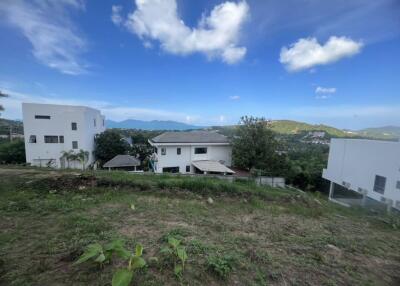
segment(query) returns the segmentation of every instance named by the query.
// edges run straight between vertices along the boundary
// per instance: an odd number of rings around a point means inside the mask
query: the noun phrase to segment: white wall
[[[89,158],[87,165],[93,163],[94,139],[95,134],[99,134],[105,130],[105,126],[103,126],[103,117],[99,111],[88,107],[44,104],[23,103],[22,105],[25,140],[26,156],[26,161],[34,165],[39,165],[39,159],[55,159],[56,164],[55,167],[61,167],[60,157],[62,151],[68,151],[72,150],[72,141],[78,141],[78,149],[74,150],[77,152],[81,149],[89,152]],[[64,136],[64,143],[44,143],[44,135],[57,136]],[[48,115],[51,119],[35,119],[35,115]],[[30,135],[36,135],[37,143],[29,143]],[[71,125],[72,121],[77,123],[77,130],[72,130]],[[81,168],[80,164],[76,162],[70,165],[70,167]],[[96,126],[94,126],[94,119],[96,119]]]
[[[400,189],[395,188],[397,181],[400,181],[400,142],[391,142],[371,140],[353,139],[331,139],[328,166],[323,173],[323,177],[333,182],[342,185],[343,181],[350,184],[350,189],[356,191],[360,188],[368,191],[367,196],[373,199],[380,201],[382,197],[393,200],[396,205],[396,201],[400,203]],[[376,174],[387,178],[384,194],[373,191]]]
[[[179,167],[179,171],[182,173],[186,173],[186,166],[191,166],[191,173],[194,171],[191,165],[191,161],[204,160],[224,161],[224,165],[231,166],[231,156],[232,150],[231,146],[227,145],[208,145],[210,144],[202,145],[174,145],[170,144],[166,145],[159,145],[153,144],[158,148],[158,152],[157,156],[158,160],[157,165],[157,172],[161,174],[164,167]],[[194,150],[198,147],[207,147],[207,154],[195,154]],[[166,148],[166,155],[162,155],[161,148]],[[181,148],[181,155],[177,155],[177,148]]]

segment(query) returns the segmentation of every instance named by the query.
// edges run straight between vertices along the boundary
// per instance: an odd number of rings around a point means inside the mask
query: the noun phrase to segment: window
[[[177,155],[181,155],[181,148],[177,148]]]
[[[386,177],[381,176],[377,175],[375,176],[374,189],[372,189],[376,192],[383,194],[384,194],[386,182]]]
[[[35,115],[35,119],[50,119],[51,117],[47,115]]]
[[[154,148],[155,155],[156,154],[158,154],[158,148]]]
[[[179,173],[179,167],[165,167],[162,169],[163,173]]]
[[[36,136],[37,135],[30,135],[29,139],[29,143],[37,143]]]
[[[78,141],[72,141],[72,149],[78,149]]]
[[[400,189],[400,181],[397,181],[396,186],[397,189]]]
[[[48,136],[44,136],[44,142],[47,143],[58,143],[58,136],[50,136],[46,135]]]
[[[94,121],[94,127],[96,127],[96,119],[94,119],[93,123]]]
[[[77,130],[77,123],[76,122],[72,122],[71,125],[71,129],[73,130]]]
[[[103,118],[102,122],[103,128],[105,125],[105,120]]]
[[[197,154],[206,154],[207,152],[207,147],[197,147],[196,149],[195,147],[194,153]]]
[[[59,143],[64,143],[64,136],[59,136]]]
[[[189,164],[188,166],[187,164],[186,168],[186,172],[190,172],[190,168],[191,169]]]
[[[166,148],[164,147],[162,148],[161,149],[161,155],[166,155]]]

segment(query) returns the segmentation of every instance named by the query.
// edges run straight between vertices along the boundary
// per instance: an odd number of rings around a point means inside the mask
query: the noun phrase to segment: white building
[[[166,132],[150,140],[149,143],[154,147],[154,151],[152,163],[154,172],[159,173],[169,172],[178,173],[201,173],[205,174],[209,173],[230,174],[235,173],[227,167],[231,167],[231,162],[232,148],[227,137],[215,132],[199,131],[192,131],[190,132]]]
[[[46,166],[60,168],[70,167],[73,168],[82,168],[82,166],[78,161],[69,162],[61,156],[63,151],[67,152],[72,150],[76,153],[82,150],[87,151],[89,155],[86,163],[86,167],[95,161],[93,156],[94,146],[94,137],[105,130],[105,118],[98,110],[82,106],[57,105],[47,104],[23,103],[22,105],[26,155],[26,161],[32,165],[37,166]]]
[[[330,146],[328,168],[323,170],[323,177],[331,182],[330,198],[336,185],[340,185],[348,189],[362,194],[367,197],[377,201],[383,202],[400,210],[400,142],[395,142],[355,139],[332,139]]]

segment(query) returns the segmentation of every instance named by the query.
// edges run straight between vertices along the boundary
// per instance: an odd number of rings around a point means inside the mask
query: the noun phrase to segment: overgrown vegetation
[[[130,250],[117,255],[121,248],[134,250],[134,255],[144,259],[146,266],[135,269],[129,285],[359,285],[397,285],[400,278],[400,237],[396,218],[356,209],[345,209],[311,193],[302,195],[292,191],[257,187],[251,183],[243,182],[232,183],[216,180],[163,176],[145,176],[100,172],[96,176],[66,171],[61,172],[32,168],[4,168],[0,169],[0,217],[0,285],[109,285],[115,274],[122,269],[128,279]],[[163,259],[160,251],[172,237],[180,242],[171,244],[184,247],[187,257],[179,279],[174,272],[174,265],[183,265],[177,253]],[[73,265],[89,252],[90,256],[86,262]],[[144,251],[135,250],[138,244],[143,244]],[[206,202],[209,196],[213,197],[214,203]],[[88,245],[99,244],[90,251]]]
[[[14,140],[16,141],[8,142],[0,144],[0,164],[22,164],[26,162],[25,155],[25,146],[24,141],[20,140]]]

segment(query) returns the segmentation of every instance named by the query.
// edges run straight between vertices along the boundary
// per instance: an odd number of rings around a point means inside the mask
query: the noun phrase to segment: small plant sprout
[[[86,249],[82,255],[80,257],[74,264],[80,264],[89,260],[91,260],[97,263],[101,266],[107,259],[105,252],[102,246],[98,243],[94,243],[89,245],[88,245]]]
[[[128,286],[131,282],[133,278],[134,272],[138,269],[144,268],[146,266],[146,262],[145,261],[142,257],[143,250],[143,246],[141,244],[137,244],[135,249],[135,253],[134,253],[130,255],[127,268],[118,269],[114,274],[112,280],[112,286]]]
[[[165,254],[172,255],[174,259],[174,271],[175,275],[179,278],[182,278],[182,274],[184,270],[185,266],[185,263],[188,258],[188,256],[185,247],[181,245],[181,241],[173,237],[168,237],[168,246],[165,246],[162,250],[161,248],[161,252]]]
[[[128,259],[130,256],[130,252],[125,249],[122,240],[115,240],[103,246],[98,243],[94,243],[87,246],[86,250],[84,252],[80,257],[74,264],[80,264],[87,261],[91,260],[101,266],[105,263],[110,261],[114,253],[119,257],[123,259]]]

